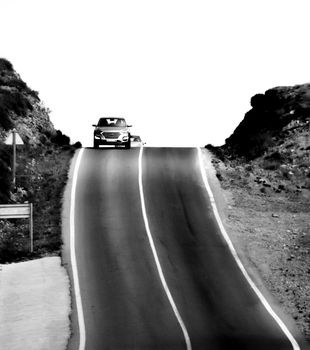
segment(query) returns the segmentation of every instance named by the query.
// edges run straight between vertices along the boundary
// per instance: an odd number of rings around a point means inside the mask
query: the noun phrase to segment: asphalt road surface
[[[91,350],[116,349],[257,349],[272,350],[293,349],[293,345],[263,305],[240,271],[221,234],[213,214],[211,203],[203,184],[196,148],[144,148],[141,160],[141,176],[146,216],[154,246],[148,236],[142,210],[141,191],[139,184],[139,160],[140,148],[130,150],[116,149],[84,149],[77,177],[75,203],[75,249],[85,332],[85,349]]]

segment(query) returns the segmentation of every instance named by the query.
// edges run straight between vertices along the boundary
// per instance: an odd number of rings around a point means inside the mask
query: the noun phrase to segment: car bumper
[[[100,137],[96,137],[95,135],[94,140],[94,142],[98,145],[123,145],[128,143],[129,139],[129,137],[127,136],[123,136],[116,139],[106,138]]]

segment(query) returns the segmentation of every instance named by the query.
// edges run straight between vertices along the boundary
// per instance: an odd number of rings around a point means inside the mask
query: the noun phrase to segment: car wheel
[[[125,145],[126,150],[127,149],[130,149],[131,147],[131,142],[129,139],[128,141]]]
[[[99,148],[99,144],[94,140],[94,141],[93,145],[95,149],[98,149]]]

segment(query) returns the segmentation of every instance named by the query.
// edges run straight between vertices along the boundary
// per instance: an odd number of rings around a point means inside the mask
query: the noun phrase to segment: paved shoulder
[[[65,350],[70,333],[69,315],[70,311],[69,281],[65,270],[61,265],[61,261],[59,257],[48,257],[41,259],[1,266],[0,277],[0,344],[1,349],[8,349],[22,350],[26,349],[37,350],[48,349]]]

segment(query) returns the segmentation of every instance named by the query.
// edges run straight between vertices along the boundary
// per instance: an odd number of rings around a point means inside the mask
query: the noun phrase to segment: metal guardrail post
[[[30,252],[33,253],[33,205],[34,204],[30,203],[30,219],[29,217],[30,221]]]

